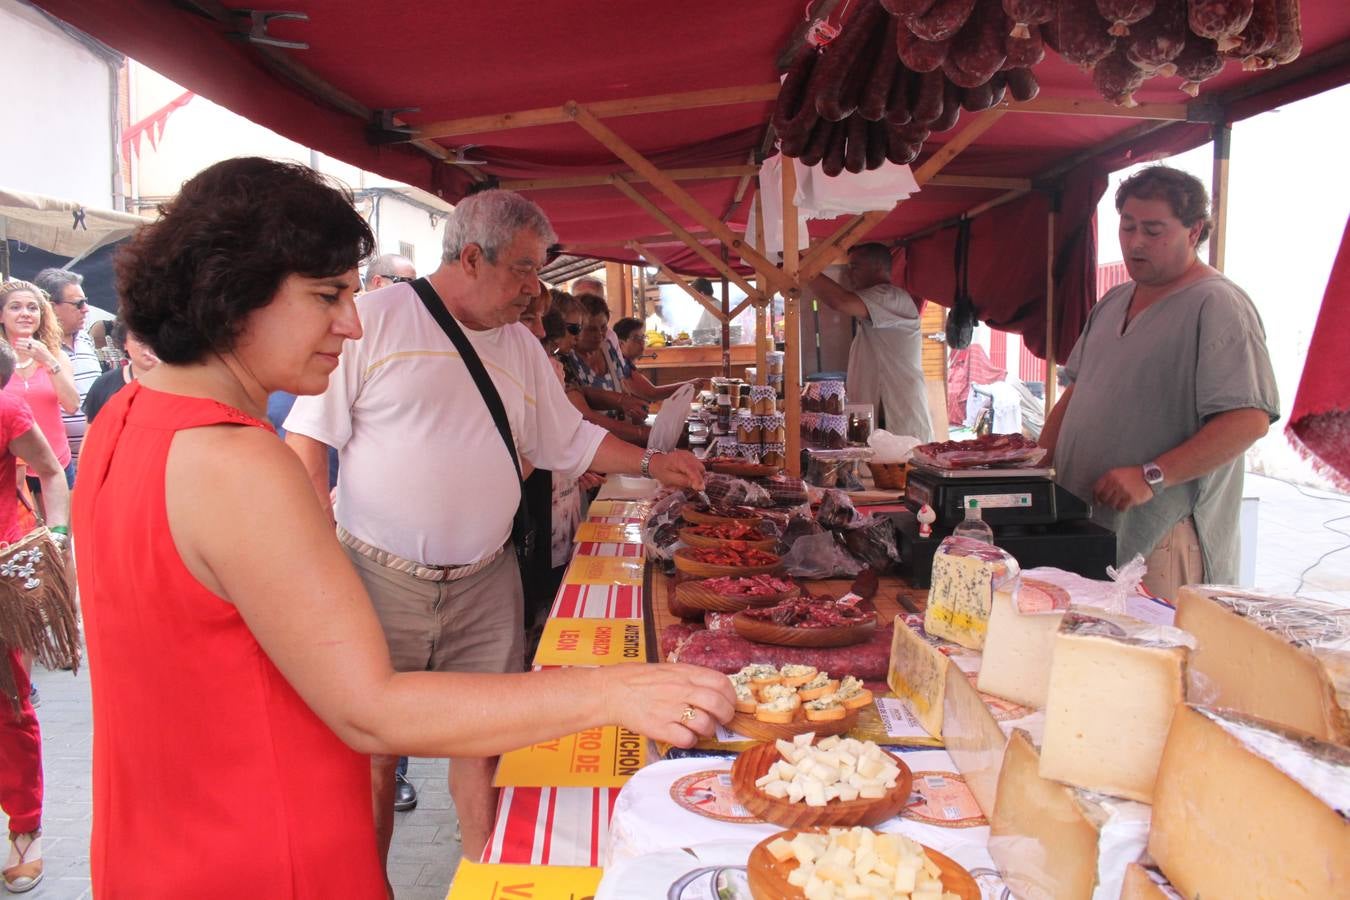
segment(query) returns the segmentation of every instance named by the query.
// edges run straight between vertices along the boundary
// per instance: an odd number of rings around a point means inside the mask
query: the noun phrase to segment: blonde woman
[[[64,471],[68,487],[74,484],[75,469],[61,414],[80,410],[80,399],[75,384],[72,363],[61,348],[62,330],[46,293],[30,282],[14,280],[0,285],[0,334],[13,348],[17,362],[14,374],[3,389],[26,402],[40,431],[51,447]],[[40,480],[29,475],[28,486],[39,499],[42,489]]]

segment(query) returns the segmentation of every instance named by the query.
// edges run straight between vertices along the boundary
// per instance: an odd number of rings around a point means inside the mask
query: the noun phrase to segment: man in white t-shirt
[[[62,327],[61,346],[72,362],[75,386],[79,396],[81,409],[62,416],[73,460],[77,462],[88,423],[81,408],[92,385],[103,373],[92,338],[83,328],[87,315],[88,301],[82,286],[83,276],[68,270],[53,267],[41,270],[34,278],[34,283],[49,294],[56,318]]]
[[[909,294],[892,283],[890,251],[881,243],[863,243],[851,249],[848,256],[849,290],[822,273],[810,281],[810,288],[829,308],[854,317],[856,330],[850,350],[846,388],[849,402],[874,404],[878,425],[893,433],[913,436],[926,443],[934,438],[921,363],[922,336],[917,305]]]
[[[365,336],[346,345],[325,395],[298,398],[286,422],[287,441],[303,460],[322,504],[328,506],[327,445],[338,448],[342,475],[336,487],[335,519],[339,536],[370,593],[387,638],[396,670],[518,672],[523,666],[523,602],[520,575],[509,541],[521,488],[506,445],[459,353],[420,299],[413,284],[395,284],[361,296],[357,302]],[[690,453],[657,454],[626,444],[586,421],[569,401],[541,345],[517,319],[539,289],[538,273],[556,236],[540,208],[517,194],[492,189],[463,199],[447,220],[442,264],[427,280],[438,302],[457,320],[499,393],[519,455],[541,468],[570,474],[588,471],[642,473],[676,486],[702,485],[702,467]],[[464,858],[478,859],[489,836],[497,802],[491,779],[496,759],[458,758],[450,763],[450,789],[461,825]],[[385,859],[392,830],[394,756],[372,758],[377,839]]]

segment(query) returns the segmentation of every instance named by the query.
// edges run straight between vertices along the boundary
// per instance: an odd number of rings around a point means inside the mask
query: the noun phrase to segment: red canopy
[[[249,16],[231,14],[238,0],[38,0],[38,5],[211,100],[331,156],[458,200],[476,180],[556,179],[627,171],[611,152],[556,110],[571,99],[585,104],[718,89],[772,85],[778,75],[776,61],[803,19],[804,0],[690,1],[677,6],[581,0],[563,5],[475,0],[444,4],[350,0],[291,0],[290,9],[308,14],[308,21],[276,20],[265,30],[271,38],[308,44],[306,50],[258,46],[228,32],[249,32]],[[1152,156],[1186,150],[1210,139],[1210,121],[1245,117],[1350,80],[1350,3],[1303,2],[1303,58],[1274,72],[1246,72],[1232,62],[1183,110],[1193,121],[1015,111],[1006,115],[942,170],[942,175],[1035,180],[1038,187],[1060,187],[1061,211],[1056,229],[1058,348],[1066,355],[1095,296],[1092,212],[1110,171]],[[1043,351],[1047,194],[1040,189],[974,220],[970,284],[982,319],[1026,335],[1031,349]],[[663,170],[746,165],[762,147],[772,102],[760,101],[705,105],[605,118],[605,124]],[[669,232],[611,185],[531,190],[571,253],[636,262],[627,240]],[[1002,194],[1008,186],[976,187],[933,184],[895,210],[870,235],[895,242],[936,227]],[[947,230],[909,247],[910,270],[901,276],[916,292],[950,306],[952,298],[951,234]],[[1051,53],[1035,70],[1042,87],[1040,109],[1084,100],[1101,107],[1088,76]],[[423,143],[435,153],[462,148],[488,165],[459,168],[410,143],[372,144],[366,131],[376,110],[394,110],[401,120],[436,137]],[[680,183],[706,208],[741,231],[749,211],[748,192],[736,204],[740,176]],[[665,236],[650,243],[672,267],[687,274],[709,274],[707,265],[679,242]],[[1169,104],[1182,115],[1179,79],[1153,79],[1136,97],[1145,104]],[[704,228],[645,183],[637,188],[695,234]],[[812,235],[827,236],[841,222],[811,224]],[[967,115],[944,139],[956,138],[976,117]],[[509,120],[552,124],[505,128]]]

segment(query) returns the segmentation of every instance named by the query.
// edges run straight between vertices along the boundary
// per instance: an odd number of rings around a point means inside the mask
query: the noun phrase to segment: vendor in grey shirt
[[[1179,170],[1155,165],[1126,180],[1117,191],[1121,250],[1132,281],[1111,290],[1093,309],[1064,370],[1070,384],[1047,420],[1040,444],[1049,449],[1062,486],[1095,504],[1093,519],[1117,533],[1119,562],[1143,553],[1150,568],[1144,584],[1156,596],[1172,598],[1183,583],[1235,582],[1238,569],[1238,520],[1243,478],[1243,454],[1279,416],[1278,396],[1261,320],[1247,294],[1197,257],[1197,247],[1209,236],[1208,199],[1201,181]]]

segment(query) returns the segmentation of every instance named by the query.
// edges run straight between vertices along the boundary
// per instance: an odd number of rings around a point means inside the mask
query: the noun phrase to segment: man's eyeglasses
[[[392,275],[388,276],[385,276],[387,280],[395,284],[411,283],[416,279],[412,276]]]
[[[582,331],[582,325],[575,323],[565,323],[565,329],[568,334],[575,336],[580,335]]]
[[[72,301],[56,300],[50,301],[55,305],[70,305],[74,306],[79,310],[84,310],[88,307],[88,302],[85,298],[77,301]]]

